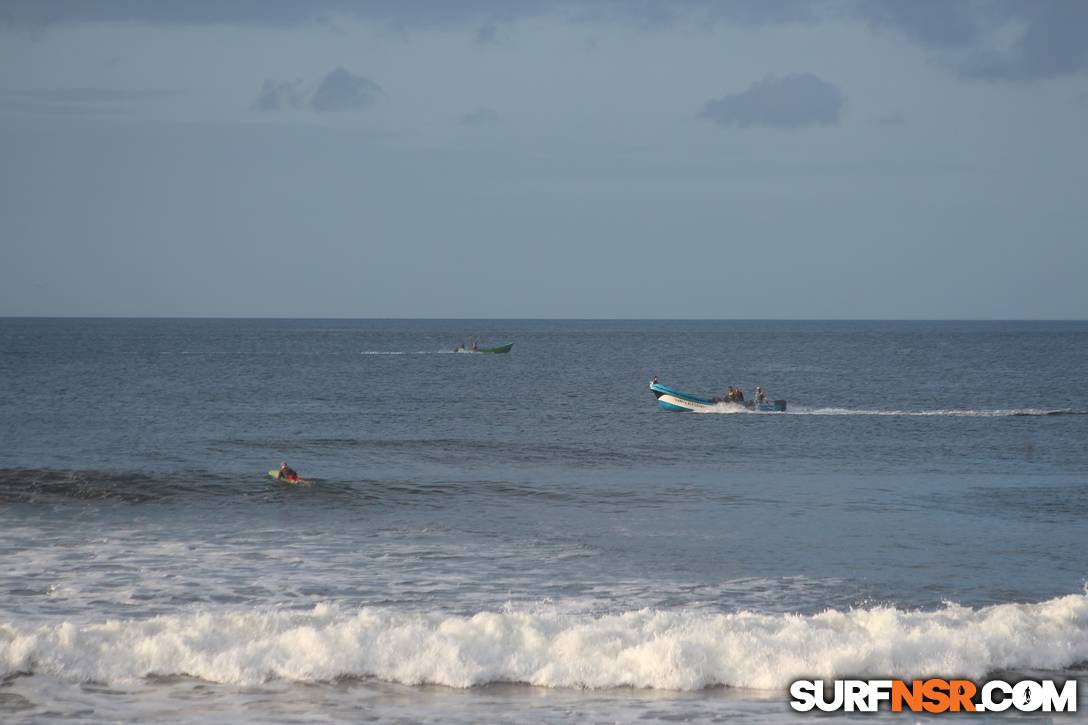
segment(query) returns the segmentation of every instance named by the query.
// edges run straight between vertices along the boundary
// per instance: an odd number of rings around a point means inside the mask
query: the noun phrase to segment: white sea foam
[[[742,405],[737,403],[725,402],[720,402],[701,408],[695,409],[693,412],[713,414],[743,414],[756,412],[749,410]]]
[[[1068,415],[1086,415],[1088,411],[1080,411],[1069,409],[1050,409],[1028,408],[1002,409],[943,409],[921,410],[897,410],[859,409],[835,407],[810,408],[802,407],[790,407],[784,412],[752,411],[738,404],[732,403],[718,403],[699,410],[698,412],[717,414],[736,414],[749,413],[763,415],[846,416],[919,417],[979,417],[983,418],[1006,417],[1022,417]]]
[[[362,351],[358,354],[367,355],[420,355],[443,354],[458,352],[454,350],[432,350],[410,351],[379,351]]]
[[[466,617],[367,608],[350,613],[327,603],[306,611],[211,612],[90,624],[63,623],[24,627],[11,623],[0,625],[0,675],[27,670],[77,681],[125,682],[151,675],[188,675],[216,682],[251,684],[275,678],[299,681],[322,681],[344,676],[372,677],[389,682],[467,687],[492,682],[515,682],[555,688],[599,688],[626,687],[689,690],[718,685],[778,690],[797,677],[958,675],[978,678],[994,670],[1058,670],[1088,659],[1088,595],[1070,595],[1035,604],[1001,604],[979,609],[950,605],[936,611],[920,612],[881,607],[800,615],[645,610],[596,617],[552,612],[489,612]]]
[[[1030,416],[1072,415],[1083,413],[1068,409],[1049,409],[1027,408],[1003,409],[943,409],[921,410],[874,410],[827,407],[825,408],[798,408],[790,411],[786,414],[800,415],[847,416],[894,416],[917,417],[1007,417]]]

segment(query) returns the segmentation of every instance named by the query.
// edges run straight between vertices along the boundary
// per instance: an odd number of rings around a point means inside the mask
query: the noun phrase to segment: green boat
[[[474,348],[463,345],[458,345],[454,350],[454,352],[463,353],[490,353],[494,354],[503,353],[509,353],[514,343],[488,348]]]

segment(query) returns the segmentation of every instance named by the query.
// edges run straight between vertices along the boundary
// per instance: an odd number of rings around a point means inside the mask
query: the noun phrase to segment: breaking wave
[[[366,505],[436,506],[446,498],[473,497],[492,499],[499,497],[524,498],[528,497],[558,500],[568,498],[573,494],[550,487],[500,479],[432,481],[422,482],[398,479],[369,479],[356,481],[309,478],[316,485],[305,489],[276,482],[258,473],[242,478],[203,472],[172,473],[42,469],[0,469],[0,504],[59,504],[72,501],[94,503],[149,504],[170,504],[188,501],[213,502],[220,505],[239,501],[247,504],[298,498],[304,490],[304,499],[316,505]]]
[[[231,494],[237,489],[228,485],[232,479],[206,472],[191,472],[172,474],[83,470],[12,468],[0,468],[0,504],[29,503],[51,503],[68,499],[91,501],[115,501],[127,503],[142,503],[168,501],[191,496],[205,497]]]
[[[796,678],[859,675],[899,677],[950,675],[978,678],[997,670],[1060,670],[1088,660],[1088,595],[1070,595],[1034,604],[1002,604],[976,609],[949,604],[937,611],[905,611],[883,606],[810,615],[643,610],[597,617],[553,612],[486,612],[466,617],[368,608],[350,612],[326,603],[305,611],[268,610],[201,613],[89,624],[0,625],[0,675],[42,673],[74,681],[127,682],[153,675],[181,675],[220,683],[254,684],[274,679],[313,682],[353,676],[413,685],[426,683],[462,688],[498,682],[521,683],[550,688],[640,688],[691,690],[720,686],[779,690]]]

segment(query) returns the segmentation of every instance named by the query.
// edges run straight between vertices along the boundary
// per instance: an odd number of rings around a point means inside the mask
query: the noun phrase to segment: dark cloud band
[[[494,37],[498,25],[534,17],[549,16],[576,23],[625,23],[648,29],[672,26],[679,23],[753,25],[800,23],[853,19],[868,23],[874,29],[894,32],[935,53],[937,62],[964,78],[1003,81],[1027,81],[1068,75],[1088,71],[1088,0],[813,0],[809,2],[782,0],[524,0],[189,0],[182,2],[157,2],[138,0],[8,0],[0,6],[0,27],[47,27],[53,24],[97,22],[133,22],[160,25],[201,25],[230,24],[281,27],[334,21],[342,16],[380,22],[399,29],[461,26],[473,30],[483,43]]]

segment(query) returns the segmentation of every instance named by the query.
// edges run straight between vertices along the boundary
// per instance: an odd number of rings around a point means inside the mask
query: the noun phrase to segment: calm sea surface
[[[1009,672],[1081,677],[1082,701],[1088,697],[1088,322],[968,322],[148,320],[0,319],[0,720],[299,722],[316,720],[487,721],[792,720],[783,690],[796,677],[963,675]],[[709,397],[733,384],[790,401],[785,414],[750,414],[725,405],[710,415],[660,412],[647,386],[653,374],[672,387]],[[470,334],[488,345],[515,343],[508,356],[451,353]],[[313,484],[288,487],[267,476],[286,460]]]

